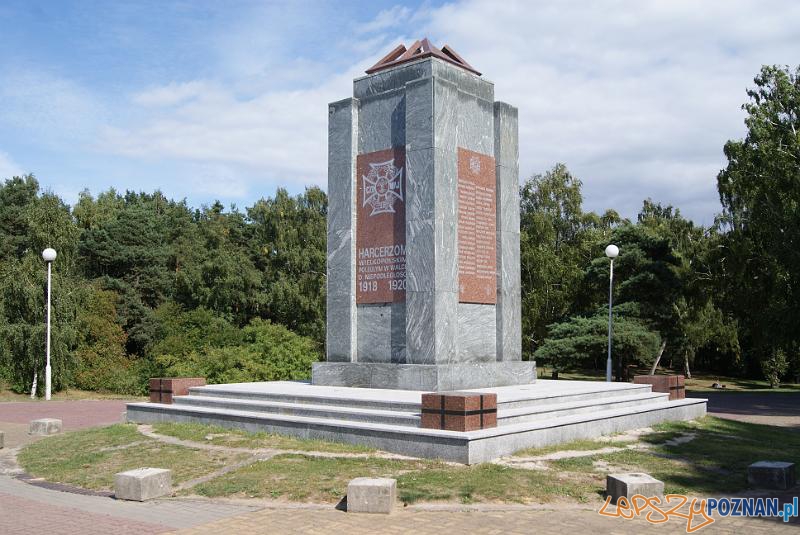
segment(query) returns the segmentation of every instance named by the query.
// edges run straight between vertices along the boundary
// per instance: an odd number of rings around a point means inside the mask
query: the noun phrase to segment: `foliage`
[[[548,364],[559,370],[578,367],[602,367],[599,363],[606,363],[608,318],[604,309],[591,316],[575,316],[563,322],[551,325],[549,338],[535,352],[536,361]],[[619,366],[648,363],[657,350],[661,340],[658,334],[648,329],[647,325],[635,316],[634,307],[627,306],[617,310],[613,321],[612,340],[613,356]]]
[[[780,377],[787,372],[789,363],[785,353],[781,348],[773,352],[768,358],[763,359],[761,363],[764,376],[769,381],[771,388],[778,388],[780,384]]]
[[[800,318],[800,127],[800,68],[764,66],[754,80],[756,86],[746,92],[750,100],[743,105],[747,133],[744,139],[727,141],[724,148],[728,163],[716,178],[723,210],[717,224],[724,234],[716,260],[716,275],[725,307],[735,315],[746,347],[744,354],[749,371],[757,374],[759,361],[779,349],[790,351],[797,345],[797,326]]]
[[[242,345],[208,346],[203,351],[192,351],[181,358],[177,358],[173,355],[162,355],[157,359],[164,366],[166,375],[183,376],[201,376],[206,378],[209,383],[230,383],[254,381],[296,380],[310,378],[311,364],[320,358],[313,341],[305,337],[293,333],[281,325],[258,319],[254,320],[242,330]]]

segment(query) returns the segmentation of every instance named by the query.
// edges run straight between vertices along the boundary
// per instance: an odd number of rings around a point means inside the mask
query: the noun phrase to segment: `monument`
[[[494,99],[494,86],[448,46],[438,49],[425,38],[406,48],[400,45],[354,82],[353,97],[329,104],[327,271],[327,362],[314,365],[312,384],[416,390],[447,390],[534,383],[535,363],[521,361],[520,289],[517,109]]]
[[[251,382],[188,387],[188,395],[162,396],[166,378],[159,379],[157,402],[127,404],[128,422],[191,422],[363,445],[402,454],[472,464],[487,461],[524,449],[639,428],[665,421],[698,418],[706,413],[706,399],[671,399],[668,393],[652,392],[652,385],[593,381],[535,380],[535,363],[521,361],[517,110],[494,99],[493,86],[448,46],[438,49],[424,39],[407,48],[399,46],[354,83],[353,97],[329,105],[329,155],[327,361],[314,364],[311,383],[292,381]]]

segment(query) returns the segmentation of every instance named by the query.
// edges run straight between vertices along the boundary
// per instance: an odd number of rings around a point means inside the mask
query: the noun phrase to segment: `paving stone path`
[[[349,514],[328,506],[280,504],[257,500],[215,500],[171,498],[142,503],[118,501],[108,497],[75,494],[31,485],[7,475],[0,475],[0,532],[14,535],[57,531],[63,534],[125,534],[178,533],[182,534],[235,533],[244,535],[259,533],[333,533],[345,531],[353,535],[364,533],[397,533],[440,534],[448,532],[521,534],[542,533],[670,533],[685,532],[685,524],[671,519],[669,527],[652,525],[641,519],[629,520],[601,517],[595,508],[578,504],[561,506],[494,506],[424,505],[399,508],[391,516]],[[61,417],[67,430],[120,422],[125,402],[104,400],[42,403],[0,403],[0,429],[6,433],[6,448],[0,451],[0,471],[11,468],[10,455],[20,446],[35,438],[27,436],[27,421],[43,417]],[[797,533],[798,518],[789,525],[770,520],[724,518],[699,533]],[[333,456],[349,456],[340,454],[325,454]]]

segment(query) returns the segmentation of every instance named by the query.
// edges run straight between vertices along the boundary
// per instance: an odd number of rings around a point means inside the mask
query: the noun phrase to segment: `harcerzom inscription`
[[[458,245],[459,301],[465,303],[496,304],[496,197],[495,164],[493,157],[464,149],[458,148]]]
[[[405,298],[406,277],[405,232],[405,148],[399,147],[357,156],[357,222],[356,255],[357,274],[356,283],[356,304],[402,302]]]

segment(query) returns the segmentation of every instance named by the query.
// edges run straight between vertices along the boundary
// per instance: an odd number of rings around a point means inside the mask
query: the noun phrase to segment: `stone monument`
[[[320,385],[437,391],[534,383],[535,363],[521,361],[518,135],[517,108],[494,100],[494,86],[448,46],[438,49],[425,39],[405,48],[402,44],[354,82],[353,97],[329,105],[327,269],[327,362],[314,364],[312,384]]]

